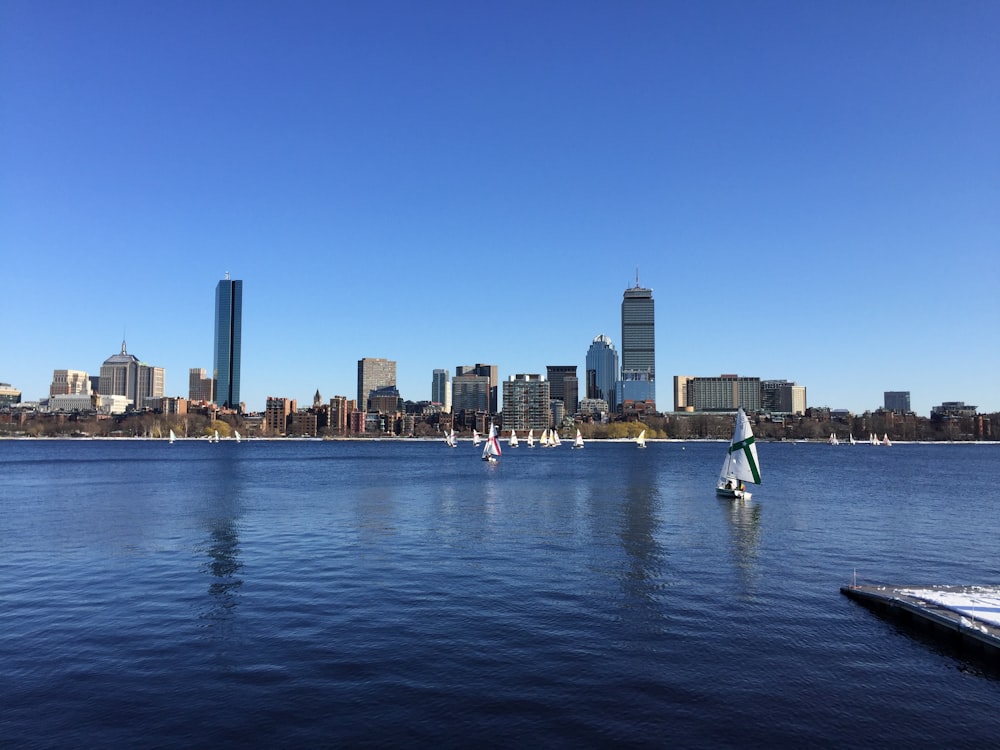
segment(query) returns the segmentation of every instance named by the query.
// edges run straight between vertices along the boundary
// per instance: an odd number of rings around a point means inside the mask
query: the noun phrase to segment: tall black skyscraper
[[[639,287],[637,278],[636,286],[625,290],[622,303],[622,328],[621,347],[622,387],[621,400],[655,400],[655,329],[654,302],[651,289]]]
[[[215,403],[220,406],[236,409],[240,406],[241,321],[242,303],[242,280],[230,280],[228,272],[225,279],[219,281],[216,290],[214,356],[213,371]]]

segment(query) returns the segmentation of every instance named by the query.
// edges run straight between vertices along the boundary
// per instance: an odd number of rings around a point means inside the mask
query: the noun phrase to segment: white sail
[[[529,429],[529,432],[527,438],[527,443],[529,447],[534,447],[534,442],[533,429]]]
[[[885,432],[881,444],[884,446],[891,446],[892,444],[888,436]]]
[[[473,444],[474,446],[478,446],[481,442],[479,433],[474,429],[473,432]]]
[[[239,431],[234,430],[234,435],[236,442],[240,442],[241,440],[241,436],[239,432]]]
[[[485,461],[495,462],[502,454],[496,431],[495,426],[491,425],[488,436],[483,449],[482,458]]]
[[[175,442],[176,438],[176,436],[172,428],[169,432],[169,442],[171,443]]]
[[[220,436],[218,430],[215,430],[213,438],[213,442],[218,443],[220,439]]]
[[[518,447],[518,439],[514,430],[512,429],[510,433],[509,444],[510,447]]]
[[[839,445],[839,441],[837,437],[835,432],[832,432],[828,442],[829,442],[830,445],[835,445],[833,446]]]
[[[584,448],[584,443],[581,431],[577,428],[575,439],[573,445],[573,449],[580,449]]]
[[[851,445],[855,445],[857,441],[856,440],[853,436],[853,433],[850,433],[849,438],[849,444]]]
[[[553,429],[550,435],[550,447],[558,447],[561,443],[557,430]]]
[[[761,479],[755,441],[749,421],[741,406],[737,412],[734,432],[719,478],[717,489],[722,490],[731,488],[734,482],[749,482],[760,485]]]
[[[646,446],[645,430],[643,429],[640,433],[636,439],[637,446],[640,448],[645,448]]]

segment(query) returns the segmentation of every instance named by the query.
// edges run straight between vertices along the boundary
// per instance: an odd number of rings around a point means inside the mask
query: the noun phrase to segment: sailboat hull
[[[717,487],[716,492],[718,497],[730,499],[749,499],[752,493],[745,490],[735,489],[729,489],[722,487]]]

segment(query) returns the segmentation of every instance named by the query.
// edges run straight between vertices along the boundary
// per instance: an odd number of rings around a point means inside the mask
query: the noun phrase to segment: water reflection
[[[637,467],[638,472],[629,476],[623,500],[621,526],[619,537],[622,548],[626,554],[628,565],[621,578],[622,589],[629,599],[650,602],[654,600],[662,586],[664,551],[657,540],[658,524],[657,510],[659,495],[655,472],[646,462]]]
[[[761,506],[750,500],[720,500],[719,504],[729,521],[733,540],[732,551],[735,563],[743,582],[746,596],[755,593],[757,584],[756,567],[758,559],[761,530]]]
[[[239,591],[243,584],[242,573],[243,563],[240,558],[239,521],[242,512],[241,501],[242,475],[238,461],[227,453],[215,464],[211,482],[204,488],[207,493],[205,522],[208,527],[207,553],[208,559],[204,569],[211,576],[208,588],[211,604],[202,615],[204,619],[219,622],[228,620],[239,603]]]

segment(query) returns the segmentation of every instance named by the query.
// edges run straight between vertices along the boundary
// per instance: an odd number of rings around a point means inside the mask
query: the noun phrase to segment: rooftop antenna
[[[636,266],[636,288],[639,288],[639,275],[638,266]]]
[[[225,273],[225,280],[230,280],[230,273],[231,272],[227,271]]]

